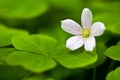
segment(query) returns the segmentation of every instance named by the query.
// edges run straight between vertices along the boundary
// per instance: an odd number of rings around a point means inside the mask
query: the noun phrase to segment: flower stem
[[[93,68],[93,79],[91,80],[96,80],[96,68]]]

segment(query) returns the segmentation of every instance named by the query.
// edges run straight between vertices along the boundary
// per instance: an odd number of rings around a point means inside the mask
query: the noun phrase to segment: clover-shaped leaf
[[[106,80],[119,80],[120,78],[120,67],[117,68],[113,71],[109,72],[106,78]]]
[[[11,38],[15,36],[21,35],[26,36],[24,35],[28,35],[28,32],[23,30],[14,29],[10,28],[8,28],[5,26],[1,24],[0,25],[0,47],[5,46],[11,45]]]
[[[89,65],[93,63],[97,60],[97,56],[94,52],[88,53],[80,50],[73,52],[71,52],[62,45],[62,47],[59,43],[58,45],[57,42],[54,38],[44,35],[33,35],[29,36],[17,36],[13,38],[12,37],[12,42],[13,46],[19,51],[15,51],[7,57],[7,62],[8,64],[18,66],[16,65],[22,66],[28,70],[30,70],[34,72],[41,72],[54,68],[56,66],[56,62],[58,62],[65,67],[70,68],[76,68],[83,67]]]
[[[53,50],[56,44],[56,40],[50,37],[43,35],[32,35],[30,36],[17,36],[13,38],[12,39],[13,46],[19,51],[17,51],[13,52],[12,54],[8,56],[7,61],[8,64],[15,65],[21,65],[27,69],[30,70],[34,72],[40,72],[48,70],[55,67],[56,64],[55,61],[48,55],[51,54],[51,50]]]
[[[118,45],[114,46],[112,46],[105,51],[105,55],[115,60],[116,60],[120,61],[120,46],[118,42]]]

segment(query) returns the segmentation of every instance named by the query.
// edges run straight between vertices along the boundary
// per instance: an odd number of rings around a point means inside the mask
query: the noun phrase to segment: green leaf
[[[48,36],[42,35],[32,35],[31,38],[38,46],[40,51],[44,51],[45,53],[45,50],[47,54],[50,54],[51,51],[54,50],[55,46],[56,46],[57,42],[54,38]]]
[[[0,16],[7,18],[18,18],[22,19],[31,18],[38,16],[46,12],[48,8],[48,7],[47,3],[43,0],[22,0],[18,1],[14,0],[3,0],[2,2],[1,0],[0,7]]]
[[[28,32],[23,30],[19,30],[10,28],[8,28],[5,26],[1,24],[0,25],[0,47],[5,46],[11,45],[11,38],[15,36],[24,35],[22,36],[28,35]]]
[[[12,38],[12,43],[15,48],[19,50],[29,51],[32,52],[39,53],[40,52],[39,49],[38,45],[30,39],[30,36],[17,36]]]
[[[43,35],[32,35],[30,36],[18,36],[13,38],[12,41],[13,44],[15,48],[22,51],[13,52],[12,54],[8,56],[7,60],[8,64],[15,65],[20,65],[24,67],[29,70],[33,71],[34,72],[40,72],[48,70],[55,67],[56,63],[54,60],[54,59],[62,65],[68,68],[78,68],[87,66],[93,63],[97,60],[97,56],[95,52],[90,53],[88,52],[75,51],[71,52],[62,45],[56,45],[56,40],[50,37]]]
[[[33,52],[42,54],[46,55],[50,54],[50,50],[51,52],[52,48],[53,50],[57,42],[56,41],[56,40],[50,37],[43,35],[34,35],[30,36],[20,36],[12,38],[12,43],[15,48],[19,50],[21,50]]]
[[[14,52],[7,57],[7,63],[11,65],[18,66],[16,65],[21,65],[25,68],[34,72],[41,72],[54,68],[56,66],[56,62],[55,64],[54,59],[53,61],[50,57],[38,54],[36,54],[29,52],[21,51],[18,51]]]
[[[48,36],[42,35],[33,35],[29,36],[17,36],[12,38],[12,42],[14,47],[18,50],[21,50],[19,51],[14,52],[7,57],[7,62],[8,64],[18,66],[16,65],[22,66],[28,70],[30,70],[34,72],[41,72],[54,68],[56,66],[56,62],[52,59],[50,55],[51,55],[53,50],[54,50],[55,47],[57,42],[56,41],[54,38]]]
[[[120,67],[117,68],[113,71],[109,72],[107,75],[106,80],[119,80],[120,78]]]
[[[61,53],[58,54],[53,57],[57,60],[55,61],[57,61],[62,65],[65,67],[70,68],[78,68],[87,66],[94,63],[95,61],[96,63],[97,57],[96,53],[88,53],[84,51],[85,52],[80,52],[79,50],[77,51],[72,52],[68,53],[67,49],[66,51],[64,50],[62,50]]]
[[[116,60],[120,61],[120,47],[116,46],[112,46],[105,51],[105,55],[108,56],[108,57],[113,59]]]
[[[0,51],[0,60],[2,60],[2,62],[7,60],[6,59],[9,55],[10,54],[15,51],[17,50],[13,48],[1,48]]]

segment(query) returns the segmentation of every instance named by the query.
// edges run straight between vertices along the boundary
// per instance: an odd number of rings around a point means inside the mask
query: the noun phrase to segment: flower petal
[[[82,46],[84,43],[84,41],[82,37],[80,36],[74,36],[72,37],[67,40],[66,47],[70,49],[71,50],[75,50],[81,47],[82,47]]]
[[[98,36],[102,35],[105,29],[105,27],[103,23],[101,22],[97,22],[93,24],[91,28],[92,35],[94,36]]]
[[[93,51],[93,50],[96,45],[95,39],[92,35],[90,38],[86,39],[84,46],[85,50],[88,51]]]
[[[70,19],[66,19],[66,20],[61,21],[61,26],[63,30],[71,34],[75,35],[80,34],[81,26],[77,23],[74,21]]]
[[[90,27],[92,23],[92,13],[88,8],[84,8],[82,13],[81,18],[82,26],[85,27]]]

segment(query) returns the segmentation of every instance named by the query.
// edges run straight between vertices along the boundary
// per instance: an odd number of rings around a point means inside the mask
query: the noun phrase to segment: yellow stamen
[[[81,30],[80,29],[80,34],[81,34],[83,38],[88,38],[89,37],[91,33],[89,28],[85,28]]]

